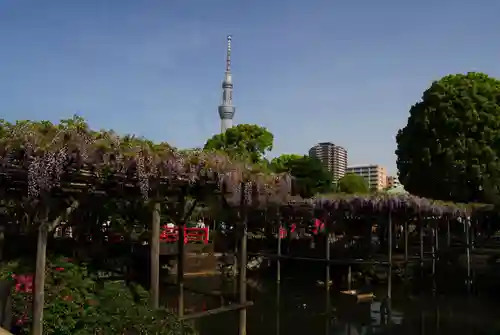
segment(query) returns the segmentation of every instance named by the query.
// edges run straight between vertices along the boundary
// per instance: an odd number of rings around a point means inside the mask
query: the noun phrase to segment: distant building
[[[400,186],[401,186],[401,184],[396,176],[387,176],[387,188],[396,188]]]
[[[359,166],[351,166],[346,169],[346,173],[353,173],[361,176],[366,179],[371,190],[376,191],[381,191],[387,187],[387,175],[386,170],[384,167],[377,165],[361,165]]]
[[[328,171],[332,173],[333,178],[335,182],[337,181],[345,175],[347,167],[347,150],[330,142],[323,142],[317,144],[309,150],[309,156],[316,158],[321,161],[323,165]]]
[[[398,186],[393,187],[389,189],[388,189],[386,193],[389,194],[395,195],[396,194],[408,194],[408,193],[400,183]]]

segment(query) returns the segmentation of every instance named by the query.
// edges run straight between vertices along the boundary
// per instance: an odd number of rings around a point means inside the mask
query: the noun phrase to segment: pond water
[[[385,317],[382,301],[387,292],[382,288],[374,291],[376,297],[373,302],[356,304],[345,302],[339,293],[334,290],[327,295],[325,288],[288,278],[279,285],[272,279],[251,280],[249,286],[250,298],[255,304],[247,309],[247,334],[253,335],[305,334],[310,335],[321,334],[352,335],[387,334],[423,335],[428,334],[475,334],[500,334],[500,319],[498,315],[500,304],[483,297],[459,294],[453,295],[407,294],[403,288],[394,287],[390,317]],[[231,311],[198,319],[193,323],[201,335],[231,335],[238,334],[238,311]],[[207,292],[216,289],[230,294],[234,293],[230,283],[222,284],[219,278],[193,278],[186,281],[186,288]],[[218,307],[222,303],[221,298],[205,296],[186,291],[186,307],[192,312]],[[170,305],[173,301],[167,298],[165,302]],[[172,296],[167,290],[165,297]]]

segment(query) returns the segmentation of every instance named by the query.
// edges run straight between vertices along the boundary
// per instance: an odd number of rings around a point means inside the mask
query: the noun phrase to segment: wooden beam
[[[77,201],[73,201],[71,205],[67,208],[63,214],[59,216],[53,221],[49,225],[47,221],[47,223],[42,223],[44,224],[48,224],[48,230],[50,232],[54,230],[57,226],[59,226],[62,221],[63,220],[68,218],[71,213],[79,207],[79,202]]]
[[[188,220],[195,208],[198,203],[198,199],[194,199],[190,206],[188,208],[185,212],[181,220],[185,224],[187,220]]]
[[[279,255],[263,253],[255,253],[251,252],[253,253],[248,253],[248,255],[253,256],[259,256],[265,258],[274,259],[278,258],[288,260],[296,260],[318,262],[322,262],[331,264],[342,265],[356,264],[365,265],[387,265],[390,263],[387,261],[374,260],[354,259],[333,259],[327,260],[323,258],[301,257],[292,256],[284,255],[279,256]]]
[[[242,304],[232,304],[209,310],[201,312],[189,314],[184,316],[179,319],[181,320],[188,320],[197,319],[203,317],[222,313],[230,311],[245,309],[253,305],[253,301],[248,301]]]

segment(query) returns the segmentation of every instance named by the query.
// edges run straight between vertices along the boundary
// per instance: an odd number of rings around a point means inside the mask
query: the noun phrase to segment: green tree
[[[290,172],[290,167],[292,162],[303,159],[303,158],[308,156],[306,156],[294,154],[283,154],[271,160],[271,165],[272,169],[276,172]]]
[[[230,156],[244,159],[254,163],[261,161],[265,153],[272,150],[274,138],[273,134],[269,132],[266,128],[257,125],[245,124],[241,124],[228,129],[225,133],[215,135],[207,141],[204,147],[204,150],[220,150],[224,151]]]
[[[500,81],[481,73],[468,73],[466,74],[448,75],[433,83],[423,94],[422,100],[411,107],[407,125],[398,131],[396,138],[397,144],[397,166],[399,170],[399,178],[406,190],[413,194],[436,199],[467,202],[471,201],[490,202],[498,200],[500,186]]]
[[[302,197],[310,197],[318,193],[331,192],[333,183],[332,175],[325,169],[319,160],[306,156],[291,154],[285,154],[273,159],[271,162],[272,169],[276,172],[287,172],[295,178],[298,191]]]
[[[368,183],[365,178],[359,175],[353,173],[349,173],[345,175],[338,181],[337,186],[338,191],[344,193],[353,194],[357,193],[358,194],[368,193],[370,191]]]

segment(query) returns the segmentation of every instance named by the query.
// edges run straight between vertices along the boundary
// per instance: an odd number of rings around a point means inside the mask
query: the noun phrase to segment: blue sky
[[[309,147],[320,141],[329,141],[348,148],[349,164],[378,163],[395,172],[395,134],[406,122],[410,106],[416,102],[431,81],[449,73],[480,71],[499,77],[500,2],[491,0],[422,0],[418,1],[374,0],[333,1],[329,0],[234,1],[222,0],[94,0],[78,1],[0,0],[0,117],[8,119],[45,119],[56,121],[77,113],[86,118],[93,128],[111,128],[120,133],[131,133],[182,147],[199,147],[220,128],[217,111],[221,98],[221,82],[223,78],[226,34],[233,34],[233,56],[234,100],[236,107],[235,123],[253,123],[265,126],[275,134],[274,156],[283,153],[306,153]]]

